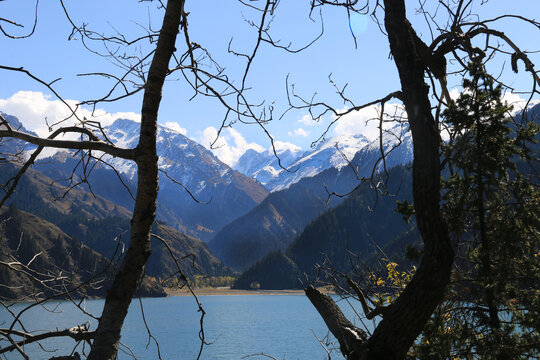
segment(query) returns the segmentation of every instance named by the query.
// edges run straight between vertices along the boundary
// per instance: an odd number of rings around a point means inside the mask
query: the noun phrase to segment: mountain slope
[[[207,149],[177,132],[159,125],[157,147],[161,172],[159,188],[157,219],[167,222],[171,226],[185,233],[207,241],[225,225],[253,208],[267,196],[267,190],[257,182],[235,171],[220,161]],[[94,193],[130,209],[134,202],[124,184],[134,193],[135,189],[136,166],[133,162],[111,157],[103,158],[116,169],[121,177],[109,168],[101,164],[86,167],[93,170],[88,179]],[[36,164],[36,168],[52,178],[60,181],[71,176],[80,159],[59,151],[51,158],[44,159]],[[105,128],[108,138],[118,146],[127,147],[135,147],[138,141],[139,124],[130,120],[118,119],[110,126]],[[195,202],[187,191],[174,182],[177,181],[186,187],[201,203]],[[82,168],[80,164],[75,172],[75,182],[82,177]]]
[[[412,202],[412,191],[410,171],[404,167],[399,166],[390,170],[389,175],[388,187],[389,195],[382,196],[366,184],[360,188],[338,206],[324,213],[306,227],[287,249],[286,253],[305,273],[313,273],[313,264],[322,263],[327,260],[340,271],[346,271],[350,265],[349,259],[350,253],[359,254],[365,260],[378,252],[377,247],[383,248],[386,244],[411,231],[415,231],[412,224],[408,224],[402,219],[402,215],[395,212],[396,200]]]
[[[358,152],[350,162],[350,166],[345,166],[338,170],[332,167],[319,173],[313,177],[306,177],[284,190],[272,192],[264,201],[248,213],[234,221],[222,229],[209,243],[211,249],[221,261],[237,270],[244,269],[263,257],[268,252],[276,250],[284,250],[305,227],[310,222],[323,212],[342,202],[343,198],[333,196],[329,198],[329,193],[347,194],[359,184],[359,178],[371,176],[374,166],[380,158],[380,151],[377,143],[373,142]],[[388,167],[395,164],[409,163],[412,159],[412,148],[410,136],[406,134],[403,139],[401,145],[386,156],[386,163]],[[387,151],[393,147],[395,143],[390,139],[384,144]],[[376,168],[382,171],[383,163],[379,162]]]
[[[235,269],[240,270],[247,267],[270,251],[284,249],[289,243],[307,223],[324,209],[326,199],[307,187],[296,186],[287,192],[279,192],[272,193],[258,206],[247,214],[239,218],[223,228],[211,241],[209,245],[213,253],[227,265]]]
[[[4,208],[0,213],[0,219],[2,226],[2,231],[0,245],[0,261],[13,263],[15,258],[27,266],[30,271],[17,271],[22,270],[20,266],[0,266],[0,298],[4,299],[43,298],[66,290],[73,290],[72,296],[77,298],[84,296],[104,296],[107,287],[112,278],[113,267],[109,265],[109,260],[93,250],[67,235],[56,226],[36,216],[17,209],[12,205],[9,209]],[[165,296],[163,290],[157,283],[146,280],[142,283],[141,296]],[[91,281],[91,286],[79,289],[79,285],[86,281]],[[34,271],[34,277],[27,276]],[[64,276],[53,276],[60,273]]]
[[[248,288],[251,283],[259,283],[263,289],[268,283],[271,289],[298,287],[302,286],[301,281],[316,276],[316,264],[331,266],[341,272],[350,272],[353,261],[358,265],[370,262],[383,256],[381,250],[392,259],[402,258],[407,244],[414,244],[418,242],[419,236],[414,224],[406,224],[401,215],[395,212],[396,200],[411,200],[410,170],[400,166],[390,170],[388,186],[391,195],[377,196],[376,192],[366,184],[334,208],[330,209],[312,221],[281,255],[270,253],[242,274],[236,282],[235,287]],[[266,278],[269,273],[280,274],[284,263],[296,276],[295,280],[288,275],[269,283]]]
[[[7,204],[15,204],[19,208],[35,215],[44,221],[53,223],[64,233],[108,258],[113,257],[119,240],[127,245],[129,241],[129,224],[131,213],[124,208],[99,197],[95,197],[81,188],[77,188],[68,193],[65,197],[59,197],[55,200],[51,197],[63,194],[63,188],[56,184],[51,184],[52,180],[36,170],[29,169],[27,173],[23,176],[16,191],[9,200]],[[166,239],[173,251],[174,255],[180,258],[193,254],[196,259],[186,258],[180,262],[187,277],[197,274],[206,275],[226,275],[231,272],[209,251],[207,246],[198,239],[182,234],[170,227],[163,225],[155,226],[154,233]],[[146,273],[151,276],[166,278],[175,265],[173,260],[164,250],[164,246],[157,240],[152,240],[152,247],[153,253],[150,257]],[[4,181],[18,170],[14,164],[1,164],[0,169],[0,180]]]
[[[211,253],[206,244],[195,238],[183,234],[168,226],[156,223],[153,229],[153,233],[164,239],[170,247],[174,256],[177,258],[183,272],[187,277],[191,277],[195,275],[212,276],[219,276],[230,275],[232,272]],[[147,274],[162,278],[166,278],[177,271],[176,265],[165,245],[155,238],[152,241],[152,253],[146,266]]]
[[[26,172],[21,178],[15,192],[11,196],[8,200],[7,204],[14,203],[21,209],[37,215],[45,219],[54,223],[61,221],[63,216],[71,214],[80,214],[81,217],[88,219],[99,219],[109,216],[130,217],[132,213],[125,208],[110,201],[85,191],[83,187],[77,187],[66,193],[66,188],[62,186],[40,172],[30,168]],[[0,166],[0,183],[4,184],[19,171],[20,166],[10,163],[2,163]]]
[[[303,152],[298,149],[278,149],[277,153],[281,161],[281,165],[288,170],[283,169],[280,165],[272,150],[261,152],[250,149],[241,157],[236,165],[235,169],[246,175],[259,181],[270,191],[284,190],[304,177],[312,177],[325,170],[331,168],[340,169],[347,164],[347,159],[351,160],[356,152],[370,143],[368,139],[361,135],[335,137],[318,144],[313,148]]]

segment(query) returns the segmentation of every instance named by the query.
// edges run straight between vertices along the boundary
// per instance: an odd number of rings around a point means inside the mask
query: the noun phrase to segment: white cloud
[[[281,153],[282,153],[288,150],[289,151],[293,153],[295,153],[301,151],[301,148],[293,143],[276,140],[275,142],[274,140],[274,146],[276,150],[276,152]],[[270,150],[271,152],[271,147]]]
[[[359,111],[354,111],[339,119],[335,126],[334,131],[335,135],[342,135],[361,134],[372,140],[377,139],[379,134],[378,123],[378,119],[381,109],[380,105],[375,105],[368,108],[363,109]],[[509,105],[514,105],[514,111],[522,111],[528,101],[518,95],[510,92],[503,93],[503,101],[507,101]],[[402,104],[387,104],[385,106],[385,113],[391,115],[396,115],[406,117]],[[459,97],[461,90],[453,88],[450,92],[450,97],[455,100]],[[535,99],[528,105],[531,106],[540,103],[540,99]],[[393,123],[385,123],[385,129],[392,128]],[[339,110],[342,112],[347,110],[347,108]]]
[[[297,128],[294,132],[290,132],[289,130],[288,135],[291,136],[297,136],[306,137],[310,134],[307,132],[302,128]]]
[[[508,105],[513,105],[513,110],[514,112],[523,110],[527,104],[528,98],[523,98],[518,94],[512,93],[511,91],[507,91],[503,93],[502,99],[503,103],[507,101]],[[452,89],[450,92],[450,97],[455,100],[458,98],[461,93],[462,92],[456,89]],[[540,103],[540,99],[534,99],[530,101],[529,106],[533,106]]]
[[[300,123],[306,126],[315,126],[321,123],[314,120],[313,120],[312,116],[308,114],[304,114],[298,121]]]
[[[80,122],[71,114],[71,110],[63,103],[59,100],[53,99],[49,96],[41,92],[29,91],[19,91],[7,99],[0,99],[0,110],[6,113],[17,117],[21,122],[25,128],[34,132],[43,137],[48,136],[50,132],[47,124],[55,129],[61,126],[69,126]],[[125,112],[109,113],[101,109],[97,109],[93,111],[85,108],[78,108],[76,111],[77,116],[81,119],[91,120],[100,122],[102,126],[110,125],[115,120],[119,118],[124,118],[140,122],[140,115],[132,112]],[[72,109],[76,109],[77,100],[64,100]],[[78,135],[73,134],[73,139]]]
[[[170,129],[180,133],[184,135],[186,135],[187,131],[186,129],[182,127],[176,122],[169,121],[171,122],[165,122],[164,126]]]
[[[450,90],[449,94],[451,99],[456,100],[457,100],[457,99],[461,93],[461,91],[455,88],[451,90]]]
[[[371,140],[378,139],[379,131],[378,127],[379,123],[378,119],[380,114],[381,108],[379,105],[374,105],[358,111],[353,111],[338,120],[334,129],[334,133],[337,135],[356,135],[360,134]],[[385,106],[385,113],[392,116],[406,116],[400,104],[387,104]],[[385,122],[384,127],[386,129],[391,128],[394,124],[390,122]],[[341,113],[347,109],[340,109]]]
[[[222,131],[216,142],[217,134],[217,129],[214,127],[207,127],[203,132],[201,141],[203,145],[209,149],[222,161],[232,167],[244,153],[249,149],[253,149],[259,152],[265,151],[263,147],[255,143],[248,143],[241,133],[231,128],[227,128]]]
[[[524,99],[517,94],[515,94],[508,91],[503,94],[502,99],[504,103],[505,100],[508,104],[513,106],[513,111],[520,111],[524,109],[527,104],[528,99]],[[540,103],[540,99],[535,99],[530,102],[529,106],[531,106]]]

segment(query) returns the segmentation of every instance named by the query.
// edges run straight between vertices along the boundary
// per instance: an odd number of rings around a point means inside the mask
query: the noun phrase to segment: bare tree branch
[[[76,127],[71,127],[59,128],[47,138],[43,138],[12,129],[8,126],[6,130],[0,130],[0,138],[16,138],[41,147],[49,147],[65,149],[88,150],[95,150],[105,152],[113,156],[125,159],[134,160],[136,157],[137,149],[122,149],[100,140],[92,133],[88,129]],[[64,140],[57,140],[54,138],[61,134],[65,134],[68,133],[79,133],[89,136],[92,141]],[[1,124],[5,126],[9,123],[0,115]]]
[[[7,336],[7,335],[12,336],[13,335],[24,338],[24,340],[22,340],[13,345],[6,347],[0,349],[0,354],[13,351],[18,347],[35,342],[50,338],[59,337],[69,337],[77,341],[83,341],[94,339],[95,333],[88,330],[88,326],[86,323],[75,327],[62,330],[52,331],[34,335],[11,329],[0,329],[0,334]]]

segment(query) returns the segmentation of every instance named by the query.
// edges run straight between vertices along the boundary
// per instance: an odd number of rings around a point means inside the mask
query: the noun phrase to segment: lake
[[[328,334],[325,324],[307,298],[302,295],[246,295],[232,296],[200,296],[199,298],[206,312],[204,327],[207,342],[213,342],[204,348],[201,359],[240,359],[247,355],[264,353],[280,360],[328,359],[327,352],[316,338],[324,339]],[[162,298],[147,298],[142,300],[145,317],[153,335],[159,343],[160,352],[163,359],[196,359],[200,345],[198,336],[200,317],[194,298],[187,296]],[[48,304],[46,308],[36,308],[24,314],[23,319],[28,330],[39,330],[55,328],[61,329],[71,327],[89,321],[92,329],[96,329],[97,321],[84,315],[69,302],[54,302]],[[150,341],[144,324],[138,299],[133,299],[122,334],[122,341],[140,359],[158,359],[155,342]],[[74,346],[73,340],[55,339],[41,343],[49,350],[59,350],[58,352],[45,355],[35,346],[27,346],[26,350],[32,359],[41,359],[68,354]],[[84,305],[87,311],[94,314],[100,314],[104,300],[87,300]],[[354,317],[354,312],[344,300],[339,303],[351,321]],[[339,344],[332,338],[332,359],[342,359],[338,349]],[[1,327],[7,326],[5,321],[11,319],[4,308],[0,313]],[[22,358],[18,353],[13,352],[7,355],[8,360]],[[118,359],[131,359],[129,355],[121,352]],[[269,359],[263,356],[253,356],[248,359]]]

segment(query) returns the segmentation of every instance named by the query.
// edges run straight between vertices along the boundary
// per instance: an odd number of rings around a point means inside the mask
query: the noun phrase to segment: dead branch
[[[0,32],[5,36],[11,39],[24,39],[30,37],[34,34],[37,25],[38,19],[38,14],[39,0],[36,0],[35,8],[34,13],[34,21],[31,29],[29,33],[25,35],[13,35],[5,30],[1,25],[1,22],[4,22],[13,26],[23,28],[24,26],[12,20],[3,18],[0,18]]]
[[[0,354],[13,351],[18,347],[49,338],[60,337],[68,337],[73,339],[76,341],[88,341],[93,339],[95,335],[95,332],[89,331],[87,323],[78,326],[62,330],[52,331],[36,335],[31,334],[7,328],[8,329],[1,328],[0,333],[4,336],[18,336],[24,339],[13,345],[6,347],[0,349]]]
[[[124,149],[113,146],[105,142],[99,140],[95,141],[60,140],[48,138],[43,138],[18,131],[17,130],[6,130],[0,130],[0,138],[4,138],[6,137],[19,139],[38,146],[45,147],[50,147],[64,149],[87,150],[96,150],[105,152],[113,156],[125,159],[132,160],[136,158],[137,151],[134,149]],[[59,133],[72,132],[80,132],[82,131],[61,128],[57,130]]]
[[[340,343],[341,352],[348,357],[360,350],[361,344],[367,340],[367,334],[362,330],[353,325],[345,316],[330,296],[323,294],[313,287],[309,285],[305,290],[306,295],[311,302],[315,307],[325,322],[328,328]]]

